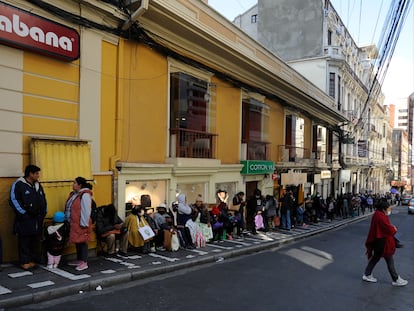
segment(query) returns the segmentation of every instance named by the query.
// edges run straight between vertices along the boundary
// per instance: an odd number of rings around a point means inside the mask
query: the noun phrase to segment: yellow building
[[[315,163],[310,161],[316,139],[314,132],[319,126],[328,130],[331,139],[336,125],[345,118],[333,110],[334,104],[332,99],[209,7],[204,1],[188,0],[168,0],[138,1],[129,7],[131,17],[115,6],[102,1],[87,1],[57,0],[38,5],[16,0],[0,4],[0,136],[2,140],[0,158],[3,164],[0,170],[1,207],[0,225],[5,261],[16,260],[16,238],[12,235],[13,211],[8,206],[8,193],[11,183],[22,174],[26,164],[33,163],[41,167],[41,179],[48,200],[49,216],[63,208],[74,178],[80,175],[94,182],[94,195],[98,205],[114,202],[121,217],[125,216],[128,206],[140,203],[141,194],[149,194],[154,207],[163,202],[171,204],[179,191],[185,193],[191,204],[200,193],[206,203],[215,204],[215,193],[218,188],[227,190],[231,197],[239,190],[249,195],[257,187],[265,194],[273,194],[280,182],[277,170],[313,168]],[[306,174],[288,174],[296,186],[306,184]],[[47,42],[47,34],[52,32],[60,40]],[[21,30],[27,25],[27,34]],[[41,17],[42,27],[37,26]]]

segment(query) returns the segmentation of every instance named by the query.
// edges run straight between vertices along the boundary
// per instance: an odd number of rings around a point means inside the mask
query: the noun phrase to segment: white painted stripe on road
[[[148,255],[152,257],[163,259],[167,261],[172,262],[178,261],[181,259],[177,258],[172,258],[160,255],[153,253],[149,253]]]
[[[215,252],[218,253],[223,251],[219,249],[216,249],[212,250],[212,252]]]
[[[117,272],[115,270],[109,269],[107,270],[102,270],[101,273],[104,274],[111,274]]]
[[[227,240],[226,242],[234,243],[240,245],[244,246],[248,246],[252,244],[251,243],[247,243],[242,241],[236,240]]]
[[[208,254],[208,252],[196,249],[187,249],[187,251],[194,252],[202,256]]]
[[[28,286],[34,289],[37,288],[45,287],[47,286],[54,285],[55,283],[51,281],[42,281],[44,282],[40,282],[28,284]]]
[[[91,276],[87,274],[83,274],[77,275],[58,268],[52,268],[52,269],[42,266],[40,266],[44,269],[48,271],[70,280],[78,280],[87,278],[91,277]]]
[[[140,266],[138,266],[133,263],[127,262],[119,258],[111,257],[106,258],[104,259],[127,267],[131,269],[132,268],[140,268]],[[137,256],[140,258],[141,258],[141,256]],[[132,257],[127,257],[130,258]]]
[[[260,241],[258,239],[252,238],[245,238],[245,240],[248,240],[253,242],[253,244],[260,244]]]
[[[134,256],[129,256],[126,258],[131,259],[139,259],[143,257],[139,255],[132,255]]]
[[[1,286],[0,287],[0,295],[7,294],[7,293],[11,293],[12,291],[5,287]]]
[[[8,274],[9,277],[12,278],[17,278],[29,275],[33,275],[33,273],[29,271],[23,271],[25,272],[20,272]]]
[[[209,244],[210,248],[211,247],[222,249],[230,250],[234,248],[235,247],[228,247],[215,244]]]

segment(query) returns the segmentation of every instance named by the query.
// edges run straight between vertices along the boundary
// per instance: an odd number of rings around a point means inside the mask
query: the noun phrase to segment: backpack
[[[91,214],[90,217],[92,221],[93,225],[96,221],[97,217],[99,211],[96,203],[94,199],[92,198],[91,210]]]
[[[95,223],[97,219],[98,211],[99,211],[95,200],[91,197],[91,212],[90,217],[93,225]],[[82,194],[83,196],[83,193]]]

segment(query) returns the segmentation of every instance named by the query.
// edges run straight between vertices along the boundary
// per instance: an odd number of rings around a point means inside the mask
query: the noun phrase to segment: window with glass
[[[304,130],[304,119],[299,117],[295,115],[286,115],[285,130],[286,135],[285,138],[284,159],[293,162],[297,160],[303,159],[307,154],[304,148],[304,139],[305,135]]]
[[[327,43],[329,46],[332,45],[332,31],[330,30],[328,30],[327,39]]]
[[[247,144],[247,160],[267,160],[268,156],[268,151],[269,145],[268,141],[269,107],[256,99],[250,98],[245,98],[242,103],[242,143]]]
[[[334,99],[335,97],[335,73],[332,73],[332,71],[329,75],[329,96],[333,97]]]
[[[327,132],[326,128],[315,124],[314,129],[313,146],[313,151],[315,154],[315,159],[317,159],[323,162],[326,162],[327,144]]]
[[[183,72],[178,71],[170,73],[170,132],[171,136],[170,145],[170,157],[208,158],[214,158],[215,135],[209,132],[210,124],[213,121],[211,117],[213,108],[211,104],[211,95],[209,82],[205,80]]]

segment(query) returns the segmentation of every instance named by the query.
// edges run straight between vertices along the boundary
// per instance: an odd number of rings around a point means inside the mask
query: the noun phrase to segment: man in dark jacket
[[[43,228],[43,224],[44,218],[47,212],[47,203],[44,191],[39,181],[40,175],[40,168],[34,165],[26,165],[24,176],[19,178],[12,184],[10,192],[10,205],[15,211],[14,233],[18,236],[18,250],[20,265],[25,271],[35,267],[37,263],[41,263],[41,235]]]
[[[291,230],[291,212],[293,208],[294,204],[293,197],[292,193],[287,191],[287,189],[283,189],[283,193],[281,211],[282,225],[283,229]]]
[[[98,239],[107,243],[107,255],[111,256],[116,255],[116,240],[119,240],[119,249],[118,254],[125,257],[127,256],[128,240],[128,231],[124,224],[122,219],[118,215],[115,207],[112,203],[98,208],[96,223],[96,232]]]

